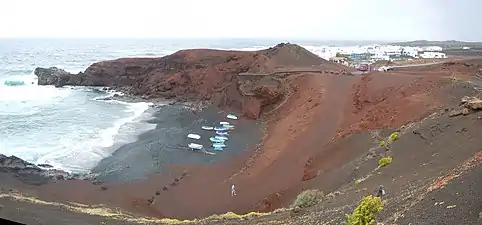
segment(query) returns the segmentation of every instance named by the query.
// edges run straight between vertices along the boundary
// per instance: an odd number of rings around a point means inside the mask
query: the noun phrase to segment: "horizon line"
[[[288,42],[293,41],[334,42],[360,42],[387,43],[393,43],[416,42],[456,42],[475,43],[482,42],[482,40],[475,41],[475,40],[460,40],[455,39],[439,40],[415,39],[399,40],[387,40],[379,39],[381,40],[369,39],[325,39],[321,38],[281,37],[195,37],[197,38],[191,37],[0,37],[0,40],[252,40],[275,41]]]

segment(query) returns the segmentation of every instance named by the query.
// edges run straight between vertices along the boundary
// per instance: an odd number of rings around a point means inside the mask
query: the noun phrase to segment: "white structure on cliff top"
[[[330,60],[332,58],[337,56],[337,53],[344,55],[363,54],[370,54],[372,60],[388,60],[392,58],[407,58],[405,57],[417,58],[421,57],[422,58],[446,58],[445,54],[440,52],[444,48],[437,46],[420,47],[406,46],[384,45],[378,45],[356,46],[346,46],[342,47],[332,46],[305,46],[308,50],[316,54],[322,58],[326,60]]]
[[[422,58],[447,58],[446,54],[445,53],[437,52],[424,52],[419,56]]]

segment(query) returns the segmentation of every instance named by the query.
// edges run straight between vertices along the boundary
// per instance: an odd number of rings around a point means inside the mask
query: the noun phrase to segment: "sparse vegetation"
[[[386,166],[392,162],[392,157],[383,157],[385,158],[381,158],[379,161],[379,167],[381,168]]]
[[[399,132],[394,132],[386,139],[388,140],[381,140],[379,144],[379,147],[383,148],[387,150],[391,149],[390,148],[390,144],[395,141],[399,138]]]
[[[361,202],[353,212],[351,215],[347,215],[347,220],[345,225],[376,225],[376,218],[378,214],[383,208],[383,203],[379,197],[375,197],[370,195],[363,198]]]
[[[383,140],[382,140],[379,145],[379,146],[383,148],[387,148],[387,145],[385,141]]]
[[[399,132],[394,132],[389,136],[388,140],[390,143],[395,141],[397,140],[399,136]]]
[[[323,197],[324,196],[322,191],[314,189],[310,190],[306,190],[299,194],[296,199],[292,205],[292,207],[296,207],[303,208],[312,206],[317,204],[322,201]]]

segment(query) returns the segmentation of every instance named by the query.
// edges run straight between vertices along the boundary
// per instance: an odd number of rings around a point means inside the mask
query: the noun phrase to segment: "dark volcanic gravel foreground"
[[[256,145],[260,140],[261,134],[259,122],[239,119],[237,120],[231,120],[226,118],[226,113],[213,108],[194,113],[193,111],[181,105],[166,105],[160,107],[154,118],[149,122],[157,124],[156,129],[147,132],[139,136],[138,141],[124,145],[117,150],[113,155],[102,160],[91,172],[101,174],[97,177],[104,181],[122,181],[147,178],[147,175],[159,172],[165,172],[165,166],[173,164],[179,165],[186,164],[207,164],[216,163],[234,156]],[[215,132],[200,129],[202,125],[219,126],[220,121],[225,121],[235,125],[235,129],[230,132],[229,140],[226,143],[227,147],[222,152],[218,151],[213,151],[217,155],[210,155],[199,152],[193,152],[187,147],[190,142],[202,144],[208,149],[212,148],[209,138],[215,136]],[[186,138],[189,133],[195,133],[201,135],[200,140]]]
[[[446,187],[435,191],[426,196],[421,202],[407,212],[404,217],[399,220],[398,224],[427,225],[478,225],[482,224],[482,198],[481,194],[482,184],[482,164],[472,170],[450,182]]]

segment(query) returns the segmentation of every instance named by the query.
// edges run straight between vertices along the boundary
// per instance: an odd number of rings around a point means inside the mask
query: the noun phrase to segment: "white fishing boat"
[[[213,137],[212,138],[211,136],[210,141],[216,143],[222,143],[226,141],[224,139],[220,139]]]
[[[194,150],[201,150],[203,147],[203,145],[194,143],[191,143],[187,146],[190,148]]]
[[[228,137],[224,136],[215,136],[215,138],[222,140],[228,140]]]
[[[213,150],[216,151],[223,151],[223,148],[221,147],[213,147]]]
[[[212,145],[214,148],[219,147],[217,148],[222,148],[226,147],[226,145],[222,143],[216,143]]]
[[[187,137],[193,139],[199,140],[201,137],[200,135],[196,134],[188,134]]]
[[[204,130],[212,130],[215,128],[211,126],[202,126],[201,128]]]
[[[234,125],[226,124],[228,125],[223,125],[224,128],[229,129],[234,129]]]
[[[233,114],[228,114],[226,117],[230,119],[231,119],[235,120],[239,118]]]
[[[228,132],[224,131],[216,131],[216,134],[219,135],[228,135]]]
[[[229,122],[220,122],[220,125],[229,125]]]
[[[229,128],[223,127],[215,127],[214,130],[217,131],[225,131]]]

